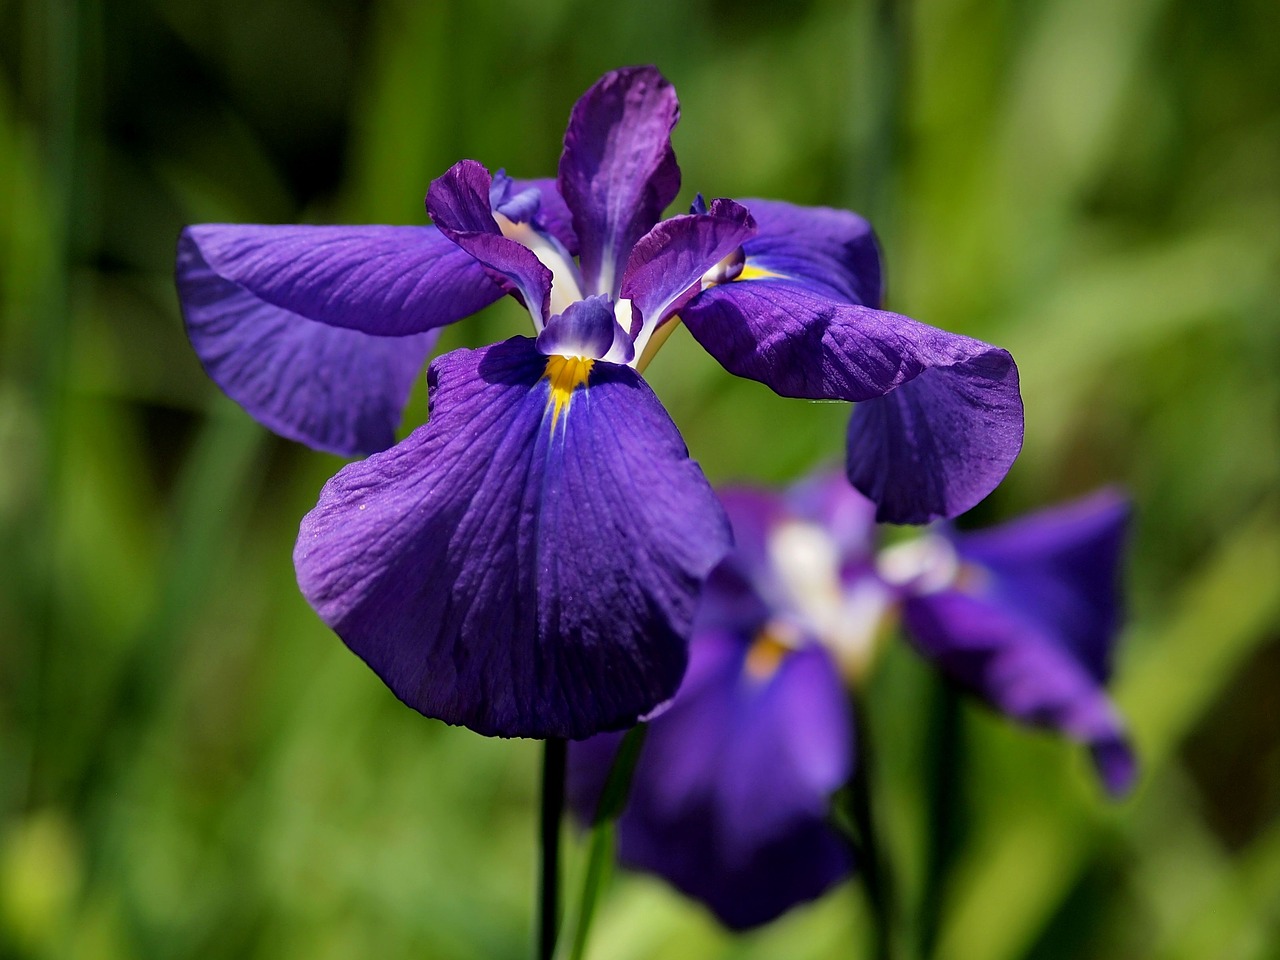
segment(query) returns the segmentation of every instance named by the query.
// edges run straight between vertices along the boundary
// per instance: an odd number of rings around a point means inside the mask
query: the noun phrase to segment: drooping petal
[[[744,673],[745,644],[733,635],[700,632],[693,643],[690,678],[669,710],[652,722],[635,774],[629,801],[619,823],[619,858],[625,865],[659,874],[687,895],[705,903],[729,928],[744,929],[766,923],[799,903],[816,898],[852,869],[847,847],[825,821],[829,797],[848,777],[851,758],[851,723],[838,678],[826,654],[816,647],[785,658],[771,678],[757,678]],[[579,813],[589,810],[591,793],[580,785],[600,782],[599,769],[610,761],[614,744],[588,742],[570,747],[570,785]]]
[[[997,603],[953,590],[909,598],[904,607],[904,625],[916,648],[956,684],[973,693],[1005,715],[1026,724],[1053,729],[1090,747],[1109,793],[1117,796],[1129,790],[1137,767],[1122,723],[1100,683],[1054,639],[1033,622]]]
[[[540,330],[548,316],[553,274],[530,249],[515,240],[505,237],[491,210],[491,175],[479,162],[463,159],[430,184],[427,197],[427,210],[434,223],[446,237],[485,266],[508,280],[521,295],[534,318],[535,326]]]
[[[879,250],[873,231],[865,219],[851,212],[832,208],[799,206],[785,202],[752,198],[739,201],[750,210],[759,230],[744,246],[750,270],[782,276],[801,282],[816,293],[838,300],[878,308],[883,298],[882,273]]]
[[[266,302],[222,275],[206,262],[194,227],[180,237],[177,260],[177,282],[187,334],[209,378],[258,421],[280,435],[324,451],[345,455],[372,453],[391,445],[413,382],[438,336],[436,331],[401,337],[380,337],[311,320]]]
[[[621,296],[632,300],[643,320],[643,334],[637,338],[637,349],[642,352],[648,335],[666,318],[678,310],[688,298],[699,292],[701,279],[705,273],[740,246],[754,232],[754,222],[745,208],[730,200],[716,199],[706,214],[677,216],[660,222],[637,242],[631,253],[622,282]]]
[[[1016,367],[1006,350],[938,329],[899,315],[821,297],[799,283],[772,277],[721,284],[708,289],[683,306],[681,315],[694,337],[732,373],[765,383],[783,396],[861,401],[850,423],[847,469],[854,486],[878,505],[877,519],[883,522],[920,523],[966,511],[987,495],[1005,475],[1021,447],[1023,419]]]
[[[1047,634],[1059,639],[1064,647],[1099,684],[1110,676],[1111,654],[1120,621],[1120,578],[1123,549],[1131,508],[1126,496],[1115,490],[1104,490],[1078,501],[1035,513],[987,530],[950,534],[960,557],[985,571],[971,589],[1041,625]]]
[[[680,173],[669,138],[680,114],[674,88],[654,67],[635,67],[608,72],[574,104],[559,165],[558,188],[572,214],[586,293],[605,293],[616,296],[630,249],[654,225],[679,191]]]
[[[337,226],[202,224],[185,228],[181,236],[177,276],[180,292],[184,297],[186,269],[213,274],[225,281],[227,294],[242,299],[242,294],[312,321],[381,336],[404,336],[442,327],[496,302],[503,292],[477,261],[431,226]]]
[[[554,363],[518,337],[479,351],[458,350],[434,361],[430,374],[431,420],[391,450],[344,469],[326,485],[318,505],[304,520],[294,558],[302,591],[321,616],[402,700],[422,713],[490,735],[578,738],[627,725],[672,696],[685,669],[687,638],[701,581],[729,547],[727,523],[705,479],[666,413],[643,381],[627,367],[597,362],[583,378],[551,376]]]

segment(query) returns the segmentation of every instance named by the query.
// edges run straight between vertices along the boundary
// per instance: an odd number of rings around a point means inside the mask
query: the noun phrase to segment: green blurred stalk
[[[79,70],[79,0],[48,0],[27,5],[27,88],[34,101],[28,108],[43,121],[42,151],[47,192],[47,224],[51,265],[38,303],[39,327],[36,396],[42,422],[43,449],[39,505],[32,526],[29,564],[32,634],[27,703],[29,733],[26,780],[22,792],[27,807],[41,805],[40,763],[49,677],[50,651],[54,648],[58,603],[58,550],[62,538],[58,502],[62,487],[66,426],[66,392],[72,309],[70,291],[72,210],[76,183],[77,97]]]
[[[567,742],[559,738],[550,738],[544,741],[541,800],[537,954],[538,960],[553,960],[559,924],[559,893],[560,835],[565,799],[565,780],[567,760]]]
[[[865,895],[872,919],[872,956],[879,960],[895,960],[899,955],[895,928],[896,912],[892,870],[882,847],[874,800],[874,755],[867,716],[858,698],[853,698],[856,734],[854,768],[849,791],[849,811],[851,815],[857,864],[862,880],[861,887]]]
[[[935,681],[931,708],[928,757],[930,761],[925,787],[927,791],[926,859],[917,930],[920,958],[931,958],[936,951],[943,902],[946,894],[949,872],[959,845],[962,824],[959,807],[962,801],[960,778],[963,751],[962,720],[959,698],[954,688],[939,676]]]
[[[569,925],[573,935],[561,941],[561,948],[556,954],[556,960],[583,960],[599,894],[614,856],[616,836],[616,822],[623,810],[647,731],[647,723],[631,728],[621,742],[606,781],[592,826],[583,885]]]

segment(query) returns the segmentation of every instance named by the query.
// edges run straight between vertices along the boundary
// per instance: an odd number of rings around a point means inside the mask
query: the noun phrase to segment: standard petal
[[[909,598],[904,606],[904,626],[917,649],[955,683],[973,693],[1005,715],[1026,724],[1053,729],[1090,747],[1108,790],[1116,796],[1130,789],[1136,767],[1123,724],[1099,682],[1051,636],[1033,622],[994,602],[953,591]]]
[[[678,310],[688,298],[698,292],[703,275],[747,240],[754,233],[755,224],[746,208],[730,200],[717,199],[713,201],[707,213],[678,216],[659,223],[638,241],[631,252],[621,286],[621,296],[632,301],[643,320],[643,329],[650,334],[667,317]],[[637,339],[637,348],[643,352],[644,343]]]
[[[1099,684],[1110,676],[1112,648],[1120,625],[1121,593],[1121,565],[1131,506],[1127,498],[1116,490],[1104,490],[1078,501],[1039,512],[987,530],[950,535],[962,560],[978,565],[989,576],[980,576],[972,589],[1041,625],[1045,633],[1058,639]]]
[[[744,245],[749,271],[773,274],[799,281],[814,291],[838,300],[874,307],[880,306],[883,297],[882,272],[878,243],[868,222],[853,212],[825,207],[806,207],[773,200],[748,199],[739,201],[750,210],[758,226],[758,232]]]
[[[730,282],[709,288],[683,307],[681,315],[694,337],[732,373],[762,382],[784,396],[861,401],[850,422],[847,469],[854,486],[878,505],[878,521],[919,524],[964,512],[986,496],[1006,474],[1021,447],[1023,419],[1016,367],[1006,350],[938,329],[899,315],[821,297],[797,282],[775,278]]]
[[[851,757],[851,727],[842,691],[827,656],[817,648],[787,657],[772,678],[760,679],[743,673],[746,645],[734,635],[700,632],[693,643],[690,676],[670,709],[651,723],[632,784],[630,799],[619,823],[619,858],[624,864],[662,876],[687,895],[705,903],[728,927],[743,929],[766,923],[800,902],[814,899],[849,872],[852,866],[847,847],[825,821],[830,794],[847,779]],[[598,769],[607,766],[617,742],[574,744],[570,753],[570,785],[602,782]]]
[[[548,316],[553,274],[528,247],[504,236],[492,212],[490,194],[493,178],[479,162],[463,159],[430,184],[426,202],[428,212],[434,223],[447,238],[486,267],[505,278],[521,295],[540,330]]]
[[[669,136],[679,117],[679,107],[674,88],[654,67],[636,67],[608,72],[579,99],[572,111],[559,166],[558,185],[572,215],[586,293],[605,293],[616,296],[631,246],[655,224],[679,191],[680,174]]]
[[[223,276],[205,261],[193,227],[180,237],[177,261],[177,282],[187,334],[208,376],[258,421],[280,435],[322,450],[344,455],[373,453],[391,445],[413,382],[437,338],[436,331],[401,337],[379,337],[317,322],[268,303]]]
[[[668,416],[643,381],[630,368],[598,362],[566,398],[547,376],[549,364],[528,339],[518,338],[479,351],[458,350],[434,361],[429,376],[432,411],[429,422],[392,450],[346,468],[327,484],[317,507],[304,519],[295,555],[300,587],[318,613],[403,701],[423,713],[488,735],[579,738],[627,725],[672,696],[684,671],[688,636],[699,586],[730,544],[723,512]]]
[[[431,226],[335,226],[203,224],[187,227],[182,233],[177,274],[180,293],[185,299],[184,271],[211,272],[226,282],[229,297],[243,293],[262,302],[315,322],[381,336],[403,336],[441,327],[476,312],[497,300],[503,292],[477,261]]]

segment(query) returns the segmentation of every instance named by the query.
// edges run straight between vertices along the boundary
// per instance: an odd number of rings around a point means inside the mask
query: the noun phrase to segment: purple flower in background
[[[955,683],[1019,722],[1054,729],[1089,746],[1107,790],[1119,796],[1133,784],[1134,760],[1121,723],[1103,690],[1119,619],[1118,575],[1129,506],[1111,491],[976,534],[940,529],[880,550],[875,539],[874,506],[839,478],[818,478],[780,495],[735,489],[722,494],[737,546],[709,578],[695,628],[689,674],[669,709],[652,722],[619,826],[619,858],[626,864],[662,875],[683,892],[707,904],[727,926],[740,929],[768,922],[796,904],[815,898],[853,869],[852,857],[827,819],[829,799],[853,772],[855,733],[847,686],[856,686],[898,616],[914,646]],[[570,799],[580,816],[590,819],[619,738],[606,734],[571,746]]]
[[[189,337],[210,377],[258,420],[283,435],[333,453],[374,455],[337,473],[303,523],[294,558],[302,591],[321,616],[402,700],[425,714],[496,736],[580,737],[628,725],[673,694],[686,667],[688,639],[700,584],[729,547],[729,531],[722,510],[671,420],[639,374],[682,316],[695,337],[732,372],[762,381],[784,395],[861,401],[849,426],[850,475],[888,519],[913,523],[958,513],[986,495],[1004,475],[1022,443],[1022,414],[1015,366],[1006,351],[879,310],[880,272],[876,245],[866,222],[851,213],[762,201],[697,203],[692,214],[659,220],[681,185],[669,135],[680,113],[673,88],[654,68],[607,73],[573,107],[557,179],[518,181],[465,159],[432,183],[426,200],[433,227],[199,225],[184,230],[178,247],[178,283]],[[486,306],[509,293],[529,310],[536,335],[438,357],[428,369],[430,420],[392,447],[408,391],[440,328]]]

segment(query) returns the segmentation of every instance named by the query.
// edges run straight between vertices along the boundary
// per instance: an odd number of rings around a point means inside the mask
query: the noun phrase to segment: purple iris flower
[[[827,819],[831,794],[850,779],[856,751],[848,689],[857,687],[895,622],[900,621],[914,646],[953,682],[1017,721],[1056,730],[1089,746],[1107,791],[1119,796],[1131,787],[1136,766],[1121,722],[1103,690],[1119,621],[1118,573],[1129,506],[1111,491],[976,534],[936,529],[913,540],[881,548],[876,541],[873,505],[838,477],[806,481],[783,495],[731,489],[722,496],[736,536],[736,548],[708,579],[693,638],[689,675],[669,708],[652,721],[619,829],[619,857],[626,865],[660,874],[736,930],[768,922],[796,904],[815,898],[853,869],[852,856]],[[619,738],[608,733],[570,747],[570,800],[583,819],[590,819]]]
[[[728,525],[715,496],[641,372],[680,319],[726,368],[790,396],[859,401],[849,429],[849,474],[888,520],[919,522],[959,513],[987,494],[1004,475],[1021,446],[1022,416],[1016,369],[1006,351],[875,309],[881,298],[878,252],[868,224],[852,213],[765,201],[716,200],[687,215],[660,220],[681,185],[669,135],[680,113],[673,88],[654,68],[631,68],[606,74],[575,104],[556,180],[516,180],[464,159],[430,185],[428,227],[200,225],[185,229],[179,242],[177,279],[189,337],[212,380],[263,423],[284,436],[339,454],[372,453],[336,474],[302,524],[295,560],[300,588],[318,613],[402,700],[425,714],[496,736],[579,737],[627,725],[672,696],[686,667],[688,637],[701,583],[730,546]],[[441,328],[486,306],[508,293],[528,308],[536,335],[437,357],[428,370],[430,420],[393,447],[407,393]]]

